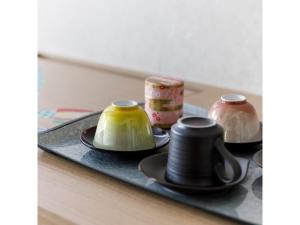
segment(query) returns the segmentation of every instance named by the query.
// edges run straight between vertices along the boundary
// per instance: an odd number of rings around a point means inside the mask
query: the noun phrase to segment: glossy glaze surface
[[[82,143],[86,146],[94,150],[98,151],[109,152],[112,154],[124,154],[122,155],[130,154],[134,155],[135,154],[144,154],[145,156],[150,154],[154,154],[156,152],[161,148],[162,148],[169,143],[170,137],[167,131],[157,127],[152,127],[152,131],[155,142],[155,147],[153,148],[141,150],[133,151],[127,151],[119,150],[113,149],[115,150],[100,149],[93,145],[93,142],[96,130],[96,126],[94,126],[83,131],[80,138]]]
[[[104,110],[99,119],[93,143],[94,146],[98,148],[103,149],[121,151],[136,151],[140,150],[151,149],[155,147],[155,142],[153,137],[152,128],[148,117],[146,113],[143,108],[138,105],[135,101],[125,100],[115,101],[108,107]]]
[[[256,141],[261,140],[261,134],[260,125],[255,108],[247,100],[244,96],[240,95],[231,94],[229,95],[224,95],[217,101],[212,105],[209,111],[209,117],[217,121],[224,129],[224,142],[237,143],[252,142]]]

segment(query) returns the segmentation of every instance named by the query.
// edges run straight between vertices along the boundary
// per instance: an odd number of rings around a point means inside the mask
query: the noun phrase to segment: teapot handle
[[[215,170],[218,177],[223,183],[230,183],[238,179],[241,175],[242,171],[241,172],[241,167],[239,163],[234,157],[226,148],[222,139],[218,137],[215,143],[215,146],[218,151],[223,158],[224,160],[228,162],[232,170],[233,174],[231,178],[226,177],[224,168],[223,164],[220,163],[215,166]]]

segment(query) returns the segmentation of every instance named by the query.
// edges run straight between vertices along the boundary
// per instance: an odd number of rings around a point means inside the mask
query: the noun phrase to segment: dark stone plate
[[[232,182],[227,184],[223,184],[217,183],[213,186],[204,187],[202,186],[198,186],[182,185],[173,183],[169,181],[165,178],[166,166],[167,165],[168,153],[155,154],[157,155],[150,156],[142,160],[139,164],[139,169],[148,177],[154,179],[158,183],[166,187],[179,192],[196,194],[199,193],[207,193],[218,192],[223,191],[234,186],[238,184],[244,180],[247,174],[249,164],[249,160],[237,157],[236,158],[241,166],[242,172],[240,177],[236,180]],[[230,168],[226,167],[226,173],[230,175]]]
[[[115,154],[105,151],[96,151],[84,145],[80,140],[81,133],[87,129],[96,126],[101,112],[97,112],[68,122],[45,131],[39,132],[38,137],[38,146],[45,151],[63,158],[70,160],[83,166],[97,171],[127,183],[138,187],[146,191],[150,191],[178,202],[236,220],[243,223],[258,224],[262,224],[262,169],[257,166],[253,160],[249,161],[249,166],[246,178],[239,184],[227,189],[226,192],[219,192],[208,194],[188,194],[178,191],[174,191],[159,184],[152,179],[150,179],[138,170],[138,163],[146,157],[142,154]],[[184,103],[184,115],[190,115],[207,116],[207,110],[203,108]],[[249,160],[253,158],[253,152],[247,152],[241,148],[239,152],[233,154]],[[168,152],[168,144],[166,146],[153,153]]]
[[[98,148],[93,145],[93,141],[96,130],[96,126],[84,130],[81,134],[80,139],[83,144],[88,147],[94,150],[101,151],[105,151],[113,153],[124,154],[138,154],[148,152],[155,153],[155,152],[168,144],[170,140],[170,138],[169,134],[165,131],[157,127],[152,127],[152,130],[155,142],[155,147],[151,149],[147,149],[135,151],[126,151],[112,150],[102,149]]]

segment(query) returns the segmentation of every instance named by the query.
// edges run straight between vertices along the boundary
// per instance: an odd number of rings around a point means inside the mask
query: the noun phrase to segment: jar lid
[[[145,82],[147,85],[156,86],[158,87],[162,85],[166,87],[180,87],[184,86],[184,82],[182,80],[169,77],[155,76],[151,76],[145,80]]]

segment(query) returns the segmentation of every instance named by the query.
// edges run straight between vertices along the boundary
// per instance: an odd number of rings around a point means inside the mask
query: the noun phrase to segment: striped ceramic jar
[[[148,115],[152,125],[155,125],[162,128],[169,128],[176,122],[178,118],[182,116],[183,110],[183,104],[184,82],[177,79],[157,76],[153,76],[145,79],[145,110]]]

